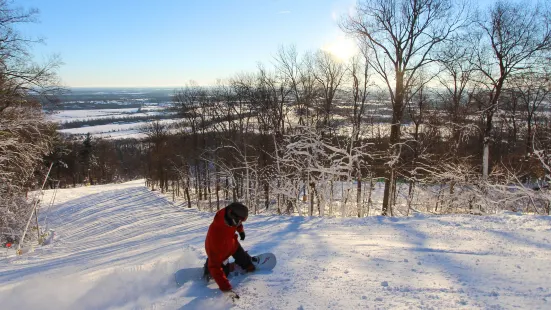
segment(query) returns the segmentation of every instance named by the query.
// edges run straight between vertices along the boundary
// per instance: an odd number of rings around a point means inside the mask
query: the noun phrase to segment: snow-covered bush
[[[302,215],[301,201],[308,201],[308,207],[306,213],[310,216],[317,214],[324,216],[327,211],[329,216],[339,214],[343,216],[357,215],[358,206],[349,202],[354,201],[355,197],[352,188],[348,188],[337,196],[334,189],[336,183],[352,183],[355,176],[355,172],[362,163],[362,159],[369,157],[367,150],[369,144],[361,143],[353,144],[353,137],[336,142],[332,139],[325,137],[315,128],[306,126],[298,126],[295,132],[285,135],[284,142],[280,147],[276,161],[276,169],[278,178],[273,180],[274,193],[283,196],[288,207],[296,207],[298,214]]]
[[[425,175],[417,180],[422,191],[418,195],[417,200],[414,204],[418,211],[434,213],[463,213],[484,214],[495,213],[505,210],[517,212],[543,213],[546,206],[545,191],[534,190],[539,188],[520,181],[520,172],[509,169],[503,165],[496,165],[486,180],[479,174],[479,167],[468,163],[468,159],[459,159],[455,161],[443,161],[433,166],[421,166],[416,169],[419,173]]]
[[[535,139],[533,148],[534,150],[534,155],[537,159],[539,161],[542,173],[541,177],[538,181],[535,189],[536,189],[539,195],[544,202],[545,207],[545,211],[548,215],[551,214],[551,138],[550,136],[551,132],[551,128],[548,127],[540,133],[541,139]]]
[[[52,124],[45,121],[43,113],[38,106],[19,104],[5,109],[0,114],[0,233],[11,235],[15,232],[20,233],[31,211],[32,203],[26,196],[27,191],[35,187],[36,173],[38,169],[43,168],[42,157],[50,150],[52,138]]]
[[[40,100],[48,100],[58,88],[51,85],[57,85],[56,69],[60,63],[55,57],[43,65],[33,63],[28,51],[31,43],[36,42],[31,38],[26,38],[20,35],[16,28],[18,24],[31,22],[35,21],[37,11],[18,8],[13,8],[11,1],[0,0],[0,159],[0,235],[14,235],[20,232],[30,214],[32,203],[26,196],[27,192],[35,187],[35,175],[38,169],[42,167],[42,157],[49,152],[54,131],[51,123],[45,120]]]

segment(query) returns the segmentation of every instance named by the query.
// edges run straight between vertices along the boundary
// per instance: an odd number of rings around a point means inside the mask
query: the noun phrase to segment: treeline
[[[549,180],[551,173],[551,122],[549,116],[549,55],[551,40],[549,12],[543,6],[497,1],[485,11],[471,12],[459,2],[440,0],[404,1],[364,1],[359,3],[356,13],[344,19],[341,28],[357,39],[360,54],[345,62],[324,51],[300,54],[292,47],[282,47],[277,52],[272,66],[260,65],[255,72],[238,74],[214,87],[201,87],[192,82],[174,94],[173,103],[182,124],[171,129],[155,121],[142,130],[147,137],[142,141],[146,155],[142,171],[149,187],[183,197],[186,205],[213,210],[231,200],[241,200],[256,212],[267,209],[283,213],[354,216],[374,214],[407,215],[412,211],[429,212],[493,212],[504,209],[544,213],[550,212]]]
[[[143,102],[130,103],[128,102],[104,103],[100,103],[89,101],[83,101],[68,102],[68,101],[61,102],[57,102],[53,104],[44,103],[44,107],[48,109],[53,111],[60,110],[75,110],[94,109],[98,109],[98,106],[104,109],[119,109],[134,108],[138,109],[143,106]]]
[[[175,117],[170,114],[162,114],[149,115],[141,116],[130,116],[102,118],[91,119],[81,120],[77,120],[64,122],[59,125],[60,129],[65,129],[78,128],[86,126],[93,126],[113,124],[122,123],[147,122],[156,121],[154,120],[171,119]]]
[[[121,140],[111,140],[95,139],[89,134],[80,140],[57,135],[52,152],[45,157],[45,164],[49,165],[54,163],[47,185],[50,188],[63,188],[81,185],[91,185],[112,183],[131,180],[143,177],[145,169],[144,164],[147,153],[145,144],[138,140],[131,139]]]
[[[212,89],[190,84],[174,96],[174,103],[189,126],[181,135],[190,137],[194,154],[185,163],[167,168],[163,159],[173,147],[161,125],[157,124],[150,129],[151,163],[148,173],[149,185],[166,190],[173,181],[190,189],[190,182],[195,182],[197,195],[206,199],[205,192],[218,194],[221,179],[237,192],[236,197],[255,207],[277,205],[278,210],[301,213],[306,200],[308,214],[334,214],[334,206],[341,215],[365,215],[373,205],[373,186],[364,187],[364,181],[373,184],[374,179],[385,180],[380,206],[382,215],[407,214],[413,209],[435,212],[491,212],[500,209],[516,209],[540,213],[549,211],[549,192],[544,190],[549,181],[549,116],[542,112],[548,103],[551,36],[548,10],[541,5],[498,1],[484,11],[470,12],[461,2],[440,0],[414,1],[360,1],[355,13],[345,18],[341,25],[343,30],[356,38],[361,52],[349,62],[343,62],[324,51],[300,55],[292,48],[281,48],[276,55],[273,67],[259,66],[257,72],[240,74]],[[393,113],[389,123],[383,124],[374,122],[375,114],[366,110],[370,93],[380,96],[379,102],[386,102]],[[206,126],[210,118],[237,114],[235,121],[219,122]],[[334,187],[336,182],[357,185],[335,194]],[[228,139],[207,139],[208,134]],[[435,194],[424,200],[426,192]]]

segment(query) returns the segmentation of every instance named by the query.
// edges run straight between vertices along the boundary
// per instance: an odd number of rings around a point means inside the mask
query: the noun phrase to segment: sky
[[[238,73],[254,71],[259,63],[270,64],[279,47],[295,45],[299,52],[316,50],[322,48],[344,51],[350,48],[350,43],[338,27],[338,19],[353,7],[355,0],[187,0],[132,0],[97,0],[93,1],[55,0],[16,0],[15,5],[27,8],[37,8],[39,12],[39,22],[22,26],[20,30],[24,35],[44,38],[46,43],[33,47],[34,59],[39,62],[57,53],[64,63],[59,72],[63,85],[70,87],[181,87],[192,79],[202,85],[213,85],[217,79],[228,78]]]

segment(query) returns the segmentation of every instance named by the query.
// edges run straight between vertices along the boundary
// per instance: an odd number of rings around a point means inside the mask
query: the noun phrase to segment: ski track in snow
[[[178,289],[173,280],[173,273],[181,268],[201,267],[205,258],[203,245],[205,234],[214,214],[177,207],[161,195],[144,187],[141,180],[127,183],[59,190],[53,208],[41,210],[41,216],[57,234],[53,243],[21,256],[0,256],[0,308],[6,309],[352,309],[550,309],[551,295],[551,221],[550,217],[509,214],[490,216],[472,216],[460,215],[430,216],[418,215],[407,218],[372,217],[360,219],[286,217],[282,216],[251,216],[245,224],[247,239],[241,243],[250,253],[273,252],[278,256],[278,264],[273,271],[234,278],[231,283],[242,298],[233,304],[222,295],[213,281],[207,286],[201,281],[188,282]],[[49,201],[48,192],[43,201]]]

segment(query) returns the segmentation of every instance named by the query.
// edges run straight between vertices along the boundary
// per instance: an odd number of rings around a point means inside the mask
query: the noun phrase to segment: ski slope
[[[506,214],[491,216],[428,216],[418,215],[408,218],[371,217],[362,219],[310,218],[275,216],[251,216],[245,224],[247,238],[241,243],[250,253],[273,252],[278,256],[278,264],[273,271],[232,279],[235,290],[242,298],[233,305],[220,293],[215,283],[191,282],[179,288],[173,282],[173,273],[180,268],[202,266],[205,256],[203,245],[205,235],[213,214],[177,207],[162,196],[145,188],[141,181],[127,183],[58,190],[55,206],[42,212],[42,220],[57,232],[53,243],[21,256],[0,255],[0,309],[228,309],[416,309],[551,309],[551,221],[549,217]]]

